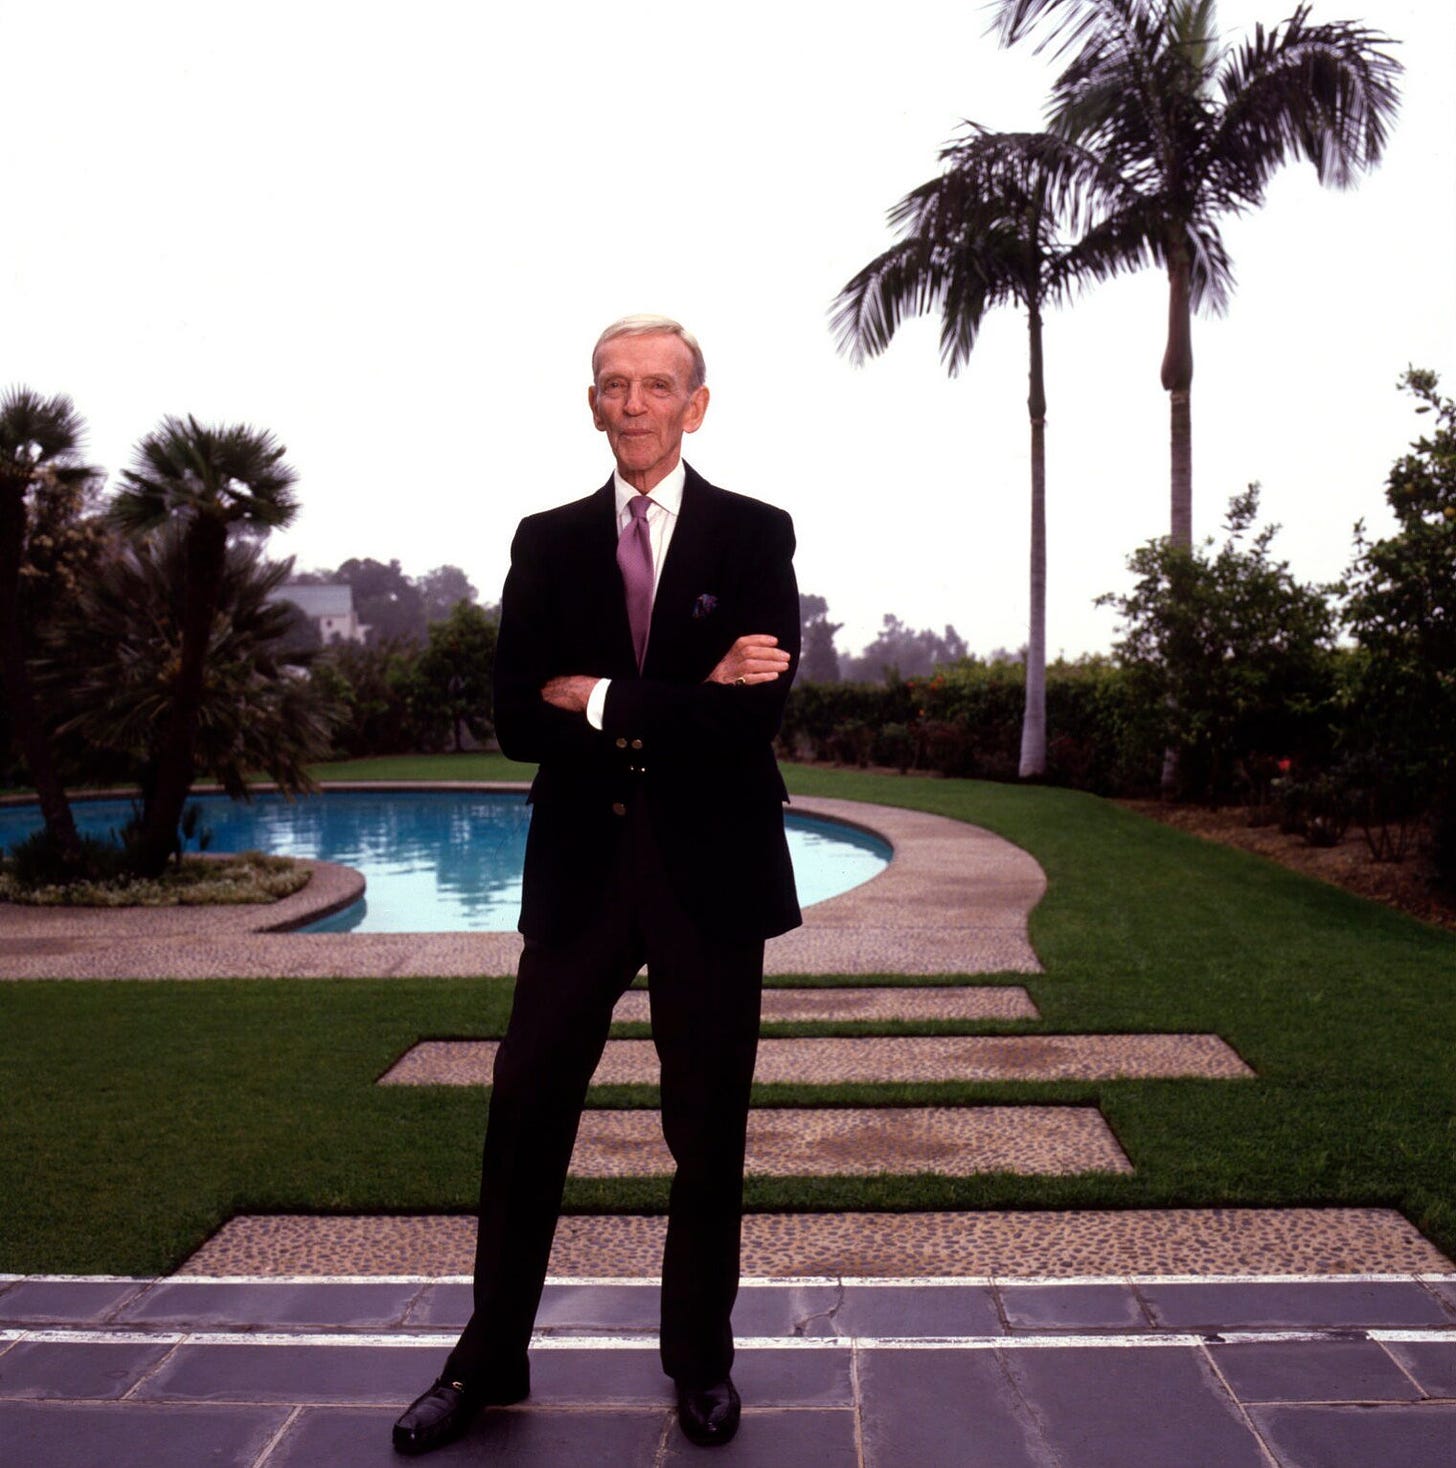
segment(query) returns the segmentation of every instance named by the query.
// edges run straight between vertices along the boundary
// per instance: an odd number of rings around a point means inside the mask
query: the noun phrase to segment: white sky
[[[71,394],[90,425],[90,456],[114,471],[164,413],[255,423],[278,434],[300,474],[301,516],[272,546],[307,569],[357,556],[399,559],[411,575],[450,561],[495,599],[519,515],[587,493],[611,467],[585,408],[589,347],[603,324],[639,309],[678,316],[703,340],[714,402],[687,456],[713,481],[784,505],[797,520],[801,588],[827,596],[842,651],[858,651],[890,610],[917,627],[953,624],[980,653],[1025,641],[1028,478],[1024,318],[1012,311],[988,318],[969,369],[952,382],[939,365],[933,320],[911,323],[884,357],[856,370],[835,353],[826,311],[839,286],[890,242],[883,211],[936,170],[936,152],[965,116],[1002,130],[1039,127],[1054,66],[1028,49],[998,50],[979,0],[579,3],[502,6],[456,0],[232,0],[0,0],[5,244],[0,249],[0,380]],[[1296,574],[1328,580],[1347,564],[1355,519],[1383,528],[1385,471],[1421,425],[1393,384],[1407,362],[1438,369],[1456,394],[1456,10],[1451,0],[1315,0],[1315,19],[1359,18],[1403,42],[1404,105],[1385,164],[1351,193],[1319,190],[1307,165],[1279,176],[1263,212],[1225,225],[1239,283],[1229,315],[1195,323],[1195,534],[1216,534],[1229,496],[1256,478]],[[1167,301],[1163,277],[1151,271],[1097,290],[1047,323],[1050,653],[1108,647],[1115,622],[1092,597],[1126,584],[1125,554],[1167,527],[1167,399],[1157,383]],[[1225,34],[1284,17],[1294,0],[1221,0]]]

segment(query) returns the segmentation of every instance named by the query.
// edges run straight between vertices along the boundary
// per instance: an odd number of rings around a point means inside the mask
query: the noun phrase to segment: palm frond
[[[174,515],[270,529],[286,526],[297,512],[297,501],[291,492],[297,476],[284,460],[286,450],[270,433],[244,425],[217,427],[169,416],[134,448],[132,462],[120,475],[122,487],[112,501],[111,514],[120,527],[133,534],[155,529]]]
[[[945,269],[944,254],[923,238],[910,237],[890,247],[846,283],[832,305],[831,327],[837,338],[838,350],[847,353],[856,366],[886,350],[902,321],[934,309],[943,288]]]
[[[15,384],[0,393],[0,473],[27,475],[44,466],[50,466],[59,472],[83,472],[88,476],[96,472],[80,463],[78,457],[84,436],[84,423],[69,396],[59,394],[46,399],[27,386]]]
[[[1352,22],[1307,25],[1308,6],[1301,6],[1289,20],[1267,32],[1260,25],[1246,42],[1229,53],[1217,80],[1223,103],[1219,124],[1209,143],[1210,156],[1219,162],[1218,184],[1231,208],[1260,203],[1269,177],[1288,159],[1304,157],[1313,163],[1321,183],[1344,188],[1381,159],[1399,104],[1398,79],[1403,67],[1385,48],[1395,44],[1389,37]]]

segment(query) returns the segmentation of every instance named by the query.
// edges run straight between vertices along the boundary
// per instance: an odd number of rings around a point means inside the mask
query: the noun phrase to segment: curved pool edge
[[[310,880],[297,892],[268,906],[268,922],[250,927],[249,931],[259,933],[288,933],[341,912],[364,898],[367,885],[364,875],[356,869],[342,864],[313,858],[291,858],[310,868]]]
[[[890,844],[894,855],[887,869],[863,884],[805,909],[804,926],[767,943],[764,972],[770,976],[804,974],[970,975],[1043,971],[1029,940],[1028,917],[1047,887],[1044,873],[1031,855],[988,830],[927,812],[826,797],[807,797],[792,804],[804,814],[854,825]],[[522,946],[516,933],[310,934],[276,930],[278,906],[263,915],[256,909],[39,909],[0,903],[0,979],[467,977],[512,975]],[[388,788],[462,788],[525,792],[526,782],[393,782]],[[386,789],[382,782],[327,782],[325,789],[352,783],[363,789]],[[198,942],[197,919],[207,919],[206,941]],[[78,925],[78,914],[98,920]]]

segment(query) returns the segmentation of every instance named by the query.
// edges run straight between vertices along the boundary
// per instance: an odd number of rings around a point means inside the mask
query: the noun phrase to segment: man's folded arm
[[[603,735],[579,714],[545,702],[540,693],[545,682],[561,670],[542,666],[541,628],[551,625],[535,552],[522,546],[522,531],[518,531],[512,547],[512,561],[502,594],[502,609],[494,669],[494,728],[503,753],[510,759],[531,762],[588,757],[600,749]]]
[[[771,635],[790,659],[788,670],[770,681],[741,686],[710,681],[690,684],[650,679],[613,679],[605,698],[603,726],[607,736],[649,739],[679,747],[690,745],[732,748],[770,743],[779,730],[799,655],[800,629],[797,585],[791,561],[795,544],[791,519],[775,513],[762,543],[761,558],[746,583],[750,590],[744,598],[743,632]]]

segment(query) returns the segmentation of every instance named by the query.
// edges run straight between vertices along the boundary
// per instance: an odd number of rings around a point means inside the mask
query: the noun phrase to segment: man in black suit
[[[482,1405],[516,1402],[529,1392],[527,1351],[583,1100],[606,1039],[613,1005],[645,962],[655,1044],[660,1061],[663,1131],[675,1164],[663,1265],[661,1353],[687,1437],[702,1445],[729,1442],[739,1423],[730,1316],[738,1284],[744,1136],[757,1040],[764,940],[800,922],[783,825],[785,790],[772,749],[800,647],[791,519],[779,509],[711,486],[681,460],[681,438],[701,426],[709,398],[700,348],[688,332],[665,317],[631,317],[608,327],[594,349],[590,408],[616,459],[615,476],[589,497],[521,521],[504,590],[495,673],[495,719],[502,750],[514,759],[537,762],[520,926],[525,938],[508,1029],[497,1056],[484,1150],[473,1315],[439,1379],[396,1423],[394,1445],[419,1454],[459,1436]]]

